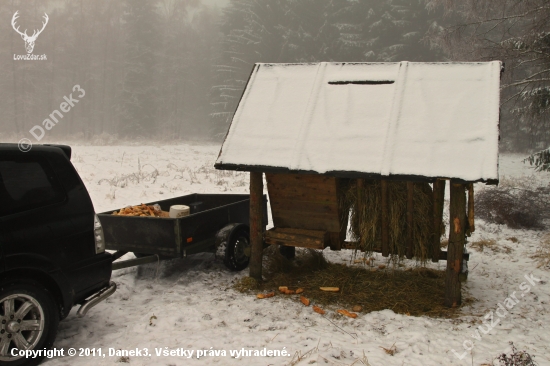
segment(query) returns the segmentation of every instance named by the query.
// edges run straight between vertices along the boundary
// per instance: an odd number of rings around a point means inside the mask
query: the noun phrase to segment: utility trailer
[[[113,215],[111,211],[97,214],[103,227],[106,249],[116,251],[113,255],[113,270],[157,261],[161,259],[181,258],[198,253],[224,251],[224,264],[231,270],[240,271],[248,266],[250,255],[249,222],[250,200],[249,194],[190,194],[183,196],[151,203],[146,205],[158,204],[163,211],[168,211],[172,205],[185,205],[190,207],[190,214],[184,217],[176,218],[128,216]],[[138,258],[122,261],[115,261],[130,251]],[[267,205],[264,203],[264,223],[267,223]],[[264,202],[268,198],[264,194]]]

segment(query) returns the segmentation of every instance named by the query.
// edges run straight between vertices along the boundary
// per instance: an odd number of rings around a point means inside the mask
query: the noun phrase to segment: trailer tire
[[[22,356],[11,357],[11,348],[19,348],[21,343],[25,342],[28,346],[28,350],[37,350],[50,349],[55,339],[59,322],[59,312],[52,294],[43,287],[34,283],[17,281],[0,286],[0,317],[4,318],[1,335],[1,343],[9,342],[6,352],[0,354],[0,364],[12,366],[31,366],[38,365],[45,355],[34,358]],[[7,310],[5,307],[9,300],[11,305]],[[29,327],[25,331],[23,327]],[[37,325],[39,329],[34,329]]]
[[[240,271],[244,269],[248,266],[250,259],[250,252],[251,248],[248,228],[241,226],[232,232],[230,237],[226,244],[224,260],[224,264],[231,270],[236,271]]]

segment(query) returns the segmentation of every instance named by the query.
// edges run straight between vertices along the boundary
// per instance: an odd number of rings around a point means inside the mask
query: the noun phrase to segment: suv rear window
[[[41,159],[37,160],[33,160],[22,158],[0,158],[0,216],[13,214],[30,209],[44,206],[64,200],[64,193],[58,181],[56,180],[52,170],[47,163]]]

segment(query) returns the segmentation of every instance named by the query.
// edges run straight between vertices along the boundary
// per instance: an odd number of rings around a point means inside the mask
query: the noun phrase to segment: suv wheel
[[[59,321],[59,314],[54,300],[49,292],[41,286],[28,283],[12,283],[0,286],[0,365],[26,366],[37,365],[45,357],[27,358],[23,355],[19,355],[18,350],[40,350],[52,348]]]

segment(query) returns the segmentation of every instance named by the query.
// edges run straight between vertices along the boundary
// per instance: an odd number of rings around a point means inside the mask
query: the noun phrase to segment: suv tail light
[[[96,254],[102,253],[105,252],[105,247],[104,236],[102,226],[100,221],[97,215],[95,213],[94,215],[94,230],[95,248]]]

